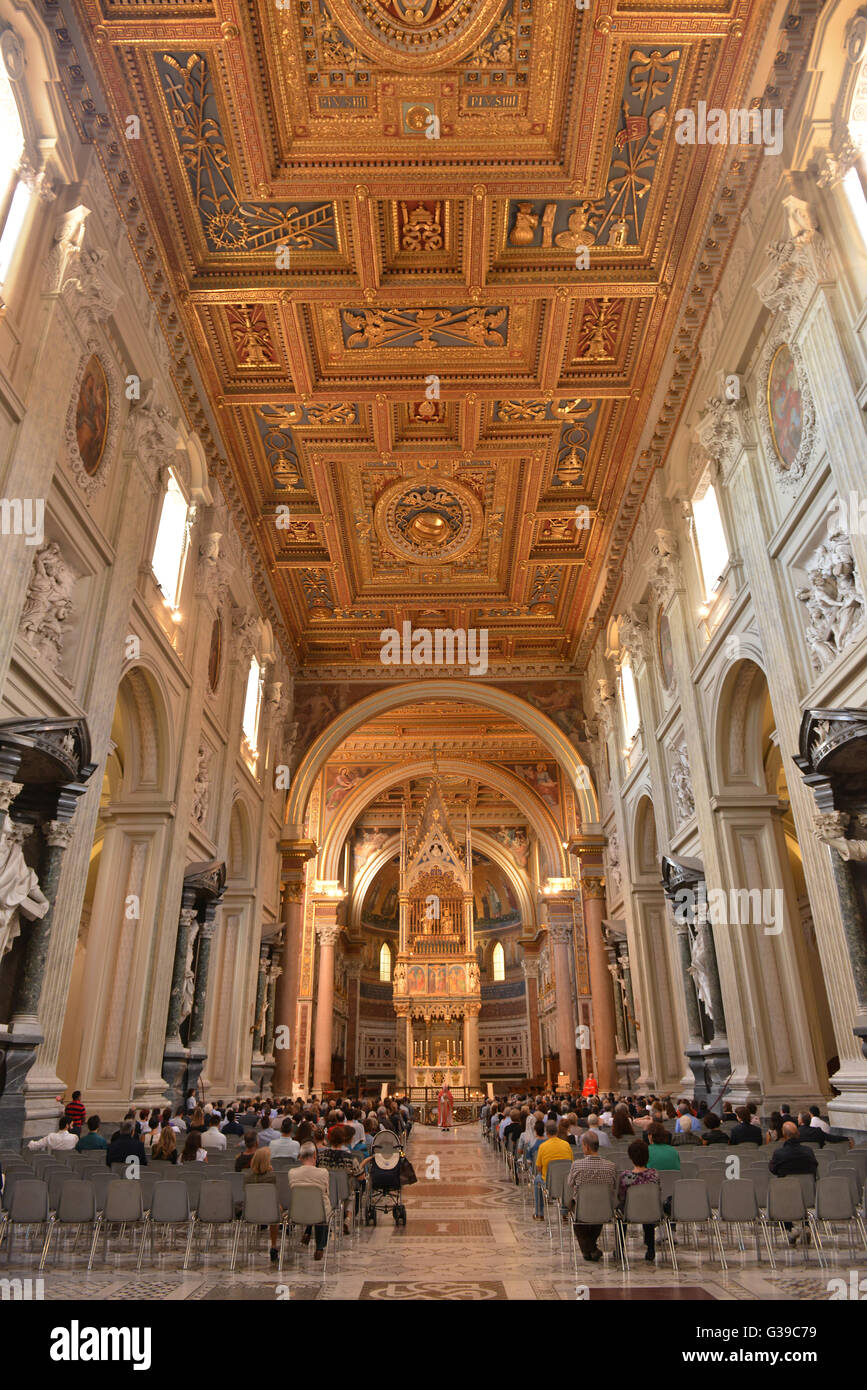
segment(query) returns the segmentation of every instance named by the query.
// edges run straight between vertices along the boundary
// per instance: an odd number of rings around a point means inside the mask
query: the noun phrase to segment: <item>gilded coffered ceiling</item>
[[[617,564],[653,465],[660,462],[695,364],[694,343],[758,152],[675,142],[674,112],[702,100],[721,107],[745,105],[771,6],[746,0],[656,5],[595,0],[583,11],[568,0],[251,0],[235,3],[81,0],[80,11],[119,133],[130,114],[140,119],[140,139],[121,142],[145,203],[139,214],[151,232],[221,435],[217,458],[304,672],[369,673],[379,658],[381,629],[433,608],[443,626],[487,627],[492,670],[505,663],[549,673],[580,657],[592,615],[616,587]],[[662,379],[672,381],[651,449],[637,454],[652,397]]]

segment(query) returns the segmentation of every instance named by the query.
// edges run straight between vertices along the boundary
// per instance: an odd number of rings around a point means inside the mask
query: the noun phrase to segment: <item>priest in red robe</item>
[[[438,1123],[443,1131],[448,1131],[452,1124],[454,1108],[454,1101],[448,1084],[444,1083],[438,1094]]]

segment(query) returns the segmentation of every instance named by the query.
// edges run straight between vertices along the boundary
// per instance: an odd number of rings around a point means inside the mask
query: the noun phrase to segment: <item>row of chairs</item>
[[[753,1227],[758,1251],[760,1235],[773,1268],[777,1268],[770,1238],[771,1230],[787,1230],[786,1223],[796,1224],[808,1234],[821,1264],[824,1256],[818,1225],[821,1221],[827,1234],[838,1223],[846,1226],[851,1247],[856,1233],[867,1251],[867,1234],[864,1223],[867,1199],[862,1173],[867,1150],[846,1151],[848,1162],[840,1162],[821,1149],[818,1183],[810,1174],[784,1179],[771,1177],[768,1168],[768,1148],[741,1164],[741,1178],[727,1177],[726,1157],[712,1150],[703,1163],[687,1159],[681,1153],[681,1171],[661,1170],[659,1186],[637,1186],[628,1191],[624,1213],[616,1212],[609,1189],[591,1187],[579,1188],[579,1206],[571,1211],[566,1184],[573,1160],[549,1162],[543,1191],[546,1231],[552,1236],[552,1212],[556,1212],[562,1252],[564,1212],[582,1224],[612,1226],[615,1249],[627,1269],[626,1233],[630,1226],[660,1225],[676,1270],[676,1258],[670,1223],[680,1222],[697,1235],[699,1228],[707,1229],[709,1246],[713,1238],[720,1252],[721,1263],[726,1267],[722,1233],[730,1227],[735,1230],[739,1247],[743,1252],[743,1227]],[[495,1139],[494,1144],[510,1177],[520,1184],[525,1205],[535,1176],[528,1165]],[[618,1172],[632,1166],[606,1148],[604,1156],[615,1161]]]
[[[293,1188],[279,1185],[257,1184],[243,1188],[239,1208],[237,1187],[225,1177],[204,1180],[193,1204],[187,1183],[162,1179],[155,1183],[145,1202],[145,1183],[109,1175],[101,1207],[97,1206],[97,1185],[74,1175],[63,1184],[55,1209],[51,1207],[48,1184],[39,1178],[19,1178],[0,1226],[0,1248],[7,1241],[7,1261],[11,1260],[12,1244],[16,1227],[25,1227],[25,1240],[34,1226],[44,1234],[39,1270],[44,1268],[54,1233],[75,1227],[73,1254],[82,1230],[90,1228],[91,1238],[88,1271],[93,1267],[99,1238],[103,1237],[103,1260],[107,1258],[109,1232],[118,1227],[121,1240],[127,1230],[140,1232],[137,1268],[141,1268],[147,1240],[154,1260],[154,1233],[157,1228],[174,1233],[185,1227],[187,1239],[183,1268],[188,1269],[194,1242],[207,1230],[209,1248],[214,1229],[225,1226],[231,1234],[230,1270],[234,1270],[242,1234],[248,1255],[252,1237],[263,1225],[280,1227],[278,1267],[282,1271],[287,1235],[296,1229],[327,1223],[329,1229],[323,1269],[327,1273],[328,1253],[333,1237],[339,1241],[342,1230],[341,1206],[332,1202],[331,1216],[326,1216],[322,1193],[311,1187]],[[344,1174],[334,1172],[337,1190]]]

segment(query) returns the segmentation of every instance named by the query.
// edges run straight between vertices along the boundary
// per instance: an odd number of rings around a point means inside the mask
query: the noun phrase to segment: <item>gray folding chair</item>
[[[240,1221],[236,1225],[230,1267],[233,1272],[236,1263],[238,1247],[242,1230],[249,1250],[249,1237],[251,1229],[256,1230],[263,1225],[278,1225],[282,1227],[278,1266],[282,1270],[286,1228],[286,1221],[280,1214],[276,1185],[262,1183],[245,1186],[243,1207]]]
[[[41,1271],[45,1264],[52,1236],[54,1232],[65,1226],[75,1225],[76,1229],[73,1245],[73,1255],[83,1226],[93,1226],[96,1219],[96,1209],[93,1186],[88,1182],[74,1177],[63,1184],[55,1213],[51,1219],[45,1240],[39,1267]]]
[[[714,1165],[712,1166],[702,1166],[698,1177],[703,1183],[707,1192],[711,1209],[718,1210],[720,1198],[720,1190],[725,1178],[725,1167]]]
[[[632,1185],[627,1191],[625,1207],[621,1219],[626,1227],[635,1224],[661,1226],[663,1235],[667,1238],[674,1273],[678,1272],[673,1238],[670,1226],[662,1207],[660,1189],[654,1184]],[[625,1270],[629,1268],[625,1232],[621,1231],[621,1235]]]
[[[842,1162],[832,1162],[829,1166],[829,1172],[820,1174],[820,1182],[823,1178],[832,1177],[842,1177],[848,1181],[853,1204],[857,1207],[860,1198],[860,1194],[857,1169],[854,1164],[849,1164]]]
[[[547,1166],[545,1182],[543,1188],[545,1202],[546,1228],[550,1237],[550,1209],[552,1205],[556,1206],[560,1233],[560,1247],[562,1251],[563,1235],[562,1228],[564,1223],[562,1214],[568,1210],[567,1181],[572,1165],[572,1159],[551,1160]]]
[[[111,1182],[124,1180],[115,1177],[107,1168],[103,1167],[86,1176],[93,1188],[97,1212],[104,1210],[106,1191]]]
[[[144,1239],[144,1216],[141,1186],[138,1182],[121,1178],[112,1178],[106,1189],[104,1207],[95,1224],[88,1269],[92,1269],[99,1235],[103,1234],[103,1261],[107,1260],[109,1231],[112,1226],[120,1227],[119,1235],[123,1236],[127,1227],[140,1229],[140,1246]]]
[[[321,1192],[314,1187],[305,1185],[292,1188],[290,1192],[290,1201],[286,1224],[290,1230],[297,1226],[306,1228],[321,1224],[327,1224],[329,1228],[323,1264],[323,1273],[327,1272],[328,1254],[335,1214],[333,1210],[330,1218],[326,1216],[324,1198]],[[286,1228],[284,1225],[284,1237]]]
[[[614,1253],[620,1256],[622,1268],[626,1269],[622,1238],[622,1232],[615,1214],[613,1193],[609,1187],[598,1184],[586,1184],[578,1187],[576,1201],[571,1215],[575,1224],[606,1227],[611,1224],[613,1237]],[[579,1280],[578,1253],[578,1242],[577,1237],[572,1240],[573,1254],[573,1263],[577,1280]]]
[[[675,1187],[672,1200],[671,1221],[679,1226],[685,1226],[692,1229],[696,1235],[696,1253],[700,1255],[698,1236],[699,1227],[705,1229],[708,1237],[708,1250],[710,1254],[711,1232],[716,1241],[722,1267],[726,1268],[725,1254],[717,1225],[713,1218],[711,1201],[705,1176],[697,1179],[682,1179]]]
[[[681,1159],[680,1176],[689,1180],[696,1180],[700,1175],[699,1165],[696,1160],[682,1160]]]
[[[767,1210],[768,1220],[772,1225],[776,1225],[781,1233],[793,1244],[797,1242],[797,1235],[791,1240],[786,1229],[786,1223],[801,1226],[802,1250],[805,1261],[807,1260],[806,1237],[807,1233],[812,1231],[813,1224],[805,1200],[803,1188],[796,1175],[782,1177],[771,1176],[768,1187],[768,1203]],[[823,1261],[818,1242],[814,1240],[820,1265]]]
[[[728,1179],[722,1184],[720,1194],[719,1217],[721,1228],[730,1225],[734,1226],[740,1251],[744,1252],[742,1227],[752,1225],[756,1242],[756,1254],[759,1259],[759,1232],[762,1235],[771,1268],[776,1271],[776,1264],[766,1220],[760,1208],[754,1183],[750,1178]]]
[[[206,1249],[210,1247],[214,1227],[225,1225],[232,1229],[235,1223],[235,1204],[231,1182],[223,1178],[204,1180],[200,1188],[198,1204],[190,1230],[184,1264],[184,1270],[188,1268],[194,1239],[202,1227],[206,1227],[208,1236]],[[278,1199],[279,1197],[279,1175],[278,1177]]]
[[[192,1220],[189,1193],[186,1185],[169,1182],[158,1182],[153,1187],[150,1199],[150,1207],[145,1217],[145,1223],[140,1244],[138,1268],[141,1268],[146,1237],[150,1236],[151,1261],[154,1261],[154,1226],[161,1226],[165,1232],[171,1231],[173,1236],[176,1229],[181,1226],[187,1226],[187,1250],[192,1233]]]
[[[351,1229],[350,1234],[355,1234],[355,1204],[350,1176],[345,1169],[332,1169],[329,1173],[329,1180],[330,1200],[333,1211],[336,1215],[335,1230],[339,1239],[344,1235],[343,1227],[347,1212],[351,1213]]]
[[[48,1227],[50,1219],[48,1184],[43,1180],[36,1178],[21,1178],[16,1182],[10,1198],[9,1206],[3,1217],[3,1222],[0,1226],[0,1243],[7,1238],[7,1263],[11,1258],[12,1244],[15,1226],[34,1227]]]
[[[814,1238],[817,1242],[817,1249],[821,1250],[818,1228],[819,1223],[823,1224],[827,1232],[835,1223],[846,1223],[849,1238],[850,1249],[854,1249],[852,1234],[853,1225],[867,1251],[867,1233],[862,1215],[858,1212],[857,1191],[853,1194],[848,1175],[841,1174],[818,1179],[816,1194]]]
[[[676,1184],[682,1180],[682,1172],[677,1170],[659,1170],[660,1188],[663,1203],[670,1200],[673,1195]]]

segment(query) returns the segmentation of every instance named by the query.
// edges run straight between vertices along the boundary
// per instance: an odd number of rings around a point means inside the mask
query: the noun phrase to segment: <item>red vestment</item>
[[[447,1087],[443,1086],[438,1095],[438,1123],[441,1128],[449,1128],[452,1124],[454,1105],[453,1098],[450,1091]]]

